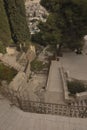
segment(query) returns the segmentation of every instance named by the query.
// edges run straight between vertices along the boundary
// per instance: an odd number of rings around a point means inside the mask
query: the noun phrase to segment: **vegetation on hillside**
[[[9,21],[11,32],[12,38],[16,44],[17,45],[21,44],[20,43],[22,44],[29,43],[29,31],[28,26],[26,20],[26,16],[25,9],[24,0],[3,0],[4,2],[5,7]]]
[[[12,41],[11,39],[10,26],[9,25],[7,16],[4,8],[4,4],[3,0],[0,0],[0,52],[4,53],[5,51],[5,47],[9,45]]]
[[[6,66],[2,63],[0,63],[0,82],[3,80],[5,80],[9,83],[14,77],[17,73],[17,71],[15,69],[11,68],[10,68]]]
[[[35,72],[40,71],[44,70],[43,69],[48,67],[48,64],[47,63],[43,63],[43,62],[36,59],[32,61],[31,64],[31,71]]]
[[[18,47],[20,43],[24,46],[25,49],[27,47],[25,46],[29,44],[29,38],[30,36],[28,26],[26,20],[26,14],[25,9],[24,0],[0,0],[0,52],[4,53],[7,50],[4,48],[10,44],[16,43],[17,48]]]
[[[56,46],[58,43],[59,45],[59,50],[57,51],[61,52],[60,51],[63,46],[66,47],[71,48],[69,49],[75,50],[73,49],[81,50],[83,46],[83,38],[87,33],[87,1],[85,0],[81,1],[83,0],[41,0],[41,4],[48,10],[50,15],[49,15],[46,23],[44,23],[40,22],[39,27],[41,31],[38,33],[34,35],[33,34],[32,40],[44,45],[50,44]]]
[[[84,83],[80,81],[76,80],[72,81],[69,81],[67,82],[68,90],[70,93],[70,94],[74,94],[83,92],[87,91],[87,88],[86,88]]]

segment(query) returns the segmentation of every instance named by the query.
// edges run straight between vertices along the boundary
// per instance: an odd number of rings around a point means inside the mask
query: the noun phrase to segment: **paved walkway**
[[[87,56],[84,52],[82,55],[78,55],[72,52],[66,52],[68,53],[64,53],[63,56],[60,61],[61,61],[62,65],[66,72],[67,71],[68,71],[70,76],[70,77],[75,78],[81,80],[87,80]]]
[[[46,91],[47,89],[45,96],[45,102],[58,103],[64,103],[65,105],[64,100],[63,94],[64,96],[63,92],[63,88],[62,81],[59,69],[61,67],[60,62],[56,61],[52,61],[50,68],[49,76],[48,77],[47,87]]]
[[[87,130],[87,119],[71,118],[64,117],[58,116],[49,115],[45,115],[30,113],[25,113],[20,110],[14,106],[13,106],[6,100],[2,98],[4,97],[0,97],[0,130]]]
[[[63,92],[62,83],[60,75],[59,68],[62,66],[57,62],[59,61],[52,61],[51,63],[49,75],[48,80],[47,87],[47,91],[56,92],[61,92],[59,93]]]

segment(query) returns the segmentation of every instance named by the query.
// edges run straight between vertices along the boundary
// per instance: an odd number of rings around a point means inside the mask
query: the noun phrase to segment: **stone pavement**
[[[87,57],[86,52],[85,54],[84,51],[82,55],[78,55],[73,52],[65,52],[67,53],[63,53],[63,56],[60,60],[62,65],[66,72],[67,71],[68,71],[70,76],[70,77],[75,78],[81,80],[87,80]]]
[[[62,83],[60,75],[59,68],[62,66],[57,62],[59,61],[52,61],[51,63],[49,75],[47,86],[47,91],[56,92],[61,92],[59,93],[63,92]]]
[[[63,88],[62,79],[60,74],[60,70],[59,70],[61,66],[60,62],[56,61],[52,61],[51,63],[50,70],[48,78],[47,86],[46,90],[47,90],[45,94],[45,102],[53,103],[57,103],[57,104],[61,103],[65,104],[64,101],[64,97]]]
[[[6,100],[4,98],[0,96],[0,130],[87,130],[87,119],[73,118],[64,117],[60,116],[47,115],[43,114],[42,115],[40,114],[29,113],[25,113],[20,110],[14,106],[12,106],[12,104]]]

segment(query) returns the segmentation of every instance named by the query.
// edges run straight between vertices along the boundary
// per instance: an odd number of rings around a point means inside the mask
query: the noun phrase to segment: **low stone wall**
[[[87,91],[85,92],[77,93],[76,95],[76,99],[79,100],[87,100]]]
[[[9,85],[9,89],[17,93],[17,92],[21,92],[22,91],[27,87],[28,87],[26,74],[23,72],[19,72],[14,78]]]
[[[65,75],[64,72],[63,68],[61,68],[63,67],[59,68],[59,70],[61,77],[64,91],[64,95],[65,101],[69,103],[69,102],[73,101],[73,98],[69,97],[69,92],[67,86],[67,80]]]
[[[0,85],[0,94],[1,94],[7,99],[11,101],[11,105],[16,105],[14,106],[20,107],[18,102],[18,98],[16,97],[18,97],[18,93],[16,93],[12,90],[10,89],[8,85],[4,84]]]
[[[36,55],[36,53],[35,46],[31,45],[30,46],[30,47],[27,52],[26,55],[27,60],[29,60],[29,62],[30,62],[35,59]]]
[[[12,55],[16,54],[16,47],[6,47],[6,50],[8,55]]]
[[[27,78],[28,81],[31,71],[30,68],[30,62],[28,61],[27,63],[24,71]]]

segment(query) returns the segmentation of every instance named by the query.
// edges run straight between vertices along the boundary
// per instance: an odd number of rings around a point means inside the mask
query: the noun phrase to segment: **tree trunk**
[[[62,58],[62,44],[59,44],[59,48],[57,50],[57,56],[61,56]]]

